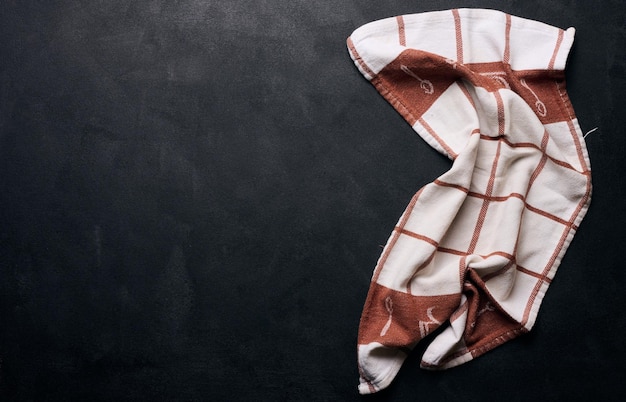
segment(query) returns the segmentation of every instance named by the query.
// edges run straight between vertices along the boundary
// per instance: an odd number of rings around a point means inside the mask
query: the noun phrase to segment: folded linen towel
[[[443,369],[462,364],[531,329],[546,291],[590,203],[591,183],[590,164],[583,136],[565,89],[564,68],[574,37],[574,27],[566,30],[492,10],[476,9],[458,9],[400,16],[373,22],[359,28],[347,39],[349,52],[359,70],[396,109],[427,143],[454,161],[449,171],[417,192],[394,229],[377,264],[361,318],[358,340],[359,391],[365,395],[387,387],[416,343],[442,324],[444,328],[427,348],[421,362],[423,368]]]

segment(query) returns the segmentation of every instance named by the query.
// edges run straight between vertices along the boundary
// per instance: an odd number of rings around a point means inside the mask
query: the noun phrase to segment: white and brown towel
[[[535,321],[541,301],[589,205],[591,189],[590,164],[582,133],[566,92],[563,72],[574,37],[574,28],[564,30],[490,9],[456,9],[388,18],[359,27],[348,40],[348,49],[357,67],[427,143],[454,161],[450,170],[417,192],[391,234],[375,269],[361,319],[358,338],[359,392],[372,393],[388,386],[414,345],[437,327],[446,326],[428,347],[422,359],[422,368],[447,368],[462,364],[531,329]]]

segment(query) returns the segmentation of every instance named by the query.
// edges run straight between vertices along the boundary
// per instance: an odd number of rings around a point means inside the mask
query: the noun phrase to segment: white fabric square
[[[465,252],[470,247],[471,237],[466,234],[472,233],[476,225],[480,209],[484,201],[475,197],[470,197],[468,196],[463,203],[454,221],[445,234],[441,241],[440,246],[443,248]]]
[[[487,288],[491,293],[499,296],[498,301],[499,304],[514,320],[522,322],[530,299],[539,280],[535,277],[513,269],[509,274],[514,277],[514,282],[503,283],[502,279],[499,280],[494,278],[486,283]]]
[[[518,242],[516,257],[518,265],[541,275],[550,262],[564,232],[567,228],[567,226],[527,209],[524,213],[520,227],[520,236]]]
[[[543,168],[537,177],[529,191],[526,198],[527,203],[531,206],[546,212],[568,222],[577,210],[578,206],[575,201],[583,196],[588,191],[587,184],[587,176],[573,170],[558,165],[550,159],[547,159]]]
[[[422,269],[418,274],[414,276],[410,284],[411,295],[420,296],[433,296],[451,294],[457,293],[459,289],[460,277],[459,263],[460,257],[454,254],[442,253],[437,253],[429,264]]]
[[[537,148],[531,147],[516,147],[503,142],[500,151],[501,156],[498,163],[496,177],[493,191],[493,195],[499,197],[506,197],[515,194],[522,196],[525,194],[532,175],[540,162],[543,155]]]
[[[461,89],[458,82],[455,82],[444,92],[424,114],[422,118],[443,141],[457,154],[463,150],[473,130],[477,129],[479,126],[476,112],[470,101]]]
[[[484,222],[474,253],[481,255],[486,255],[493,252],[504,252],[508,254],[513,254],[517,240],[515,236],[507,236],[507,233],[516,232],[524,209],[524,205],[523,201],[515,197],[511,197],[505,201],[489,203]]]
[[[435,250],[434,246],[426,241],[415,238],[405,234],[400,234],[392,250],[390,251],[385,263],[380,272],[378,279],[378,283],[391,289],[407,293],[409,280],[414,274],[419,267],[426,263]]]
[[[441,239],[446,232],[448,225],[445,221],[451,221],[448,211],[452,208],[458,210],[464,201],[466,195],[464,192],[451,188],[443,188],[434,184],[428,184],[422,191],[412,211],[409,212],[408,219],[404,228],[407,230],[426,236],[432,239]],[[421,207],[423,205],[432,205],[432,208],[425,209]]]
[[[492,14],[485,18],[485,14],[482,10],[462,9],[458,12],[463,19],[471,19],[471,24],[461,24],[461,28],[463,43],[463,63],[487,63],[500,61],[504,52],[505,46],[505,30],[506,22],[504,14]]]
[[[572,134],[570,132],[569,124],[573,125],[577,135],[579,137],[579,141],[584,142],[577,119],[573,119],[571,123],[565,122],[558,122],[544,125],[550,136],[551,143],[548,146],[547,154],[563,161],[574,167],[575,170],[582,171],[583,169],[580,162],[576,148],[570,146],[572,139]],[[568,133],[568,135],[563,135],[564,131]],[[585,163],[589,164],[588,159]]]
[[[455,31],[453,17],[451,13],[443,11],[433,12],[403,16],[406,32],[406,46],[437,54],[450,59],[456,59]],[[437,41],[432,39],[437,37]]]

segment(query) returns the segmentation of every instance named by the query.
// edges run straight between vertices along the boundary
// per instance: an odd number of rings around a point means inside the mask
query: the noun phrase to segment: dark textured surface
[[[394,224],[415,191],[448,169],[449,162],[427,146],[359,74],[345,49],[345,38],[361,24],[384,17],[460,6],[454,1],[146,1],[13,1],[0,2],[0,400],[75,400],[218,400],[358,400],[355,348],[358,323],[373,267]],[[622,400],[626,370],[625,270],[621,255],[625,239],[626,72],[626,5],[619,1],[467,1],[462,6],[494,8],[561,27],[576,26],[577,37],[567,70],[568,90],[584,132],[599,127],[586,139],[593,168],[594,192],[591,208],[572,244],[545,299],[534,331],[458,368],[436,373],[419,370],[420,345],[388,391],[364,400]]]

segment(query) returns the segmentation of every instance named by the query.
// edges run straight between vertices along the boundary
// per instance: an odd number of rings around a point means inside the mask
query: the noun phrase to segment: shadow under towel
[[[359,393],[373,393],[388,386],[415,344],[442,324],[446,326],[428,347],[420,363],[424,368],[443,369],[462,364],[531,329],[544,295],[590,203],[591,183],[590,164],[583,136],[565,89],[564,68],[574,37],[574,28],[565,30],[493,10],[459,9],[401,16],[373,22],[359,28],[347,39],[349,52],[359,70],[396,109],[428,144],[453,160],[450,170],[417,192],[394,229],[377,264],[361,318],[358,340]]]

